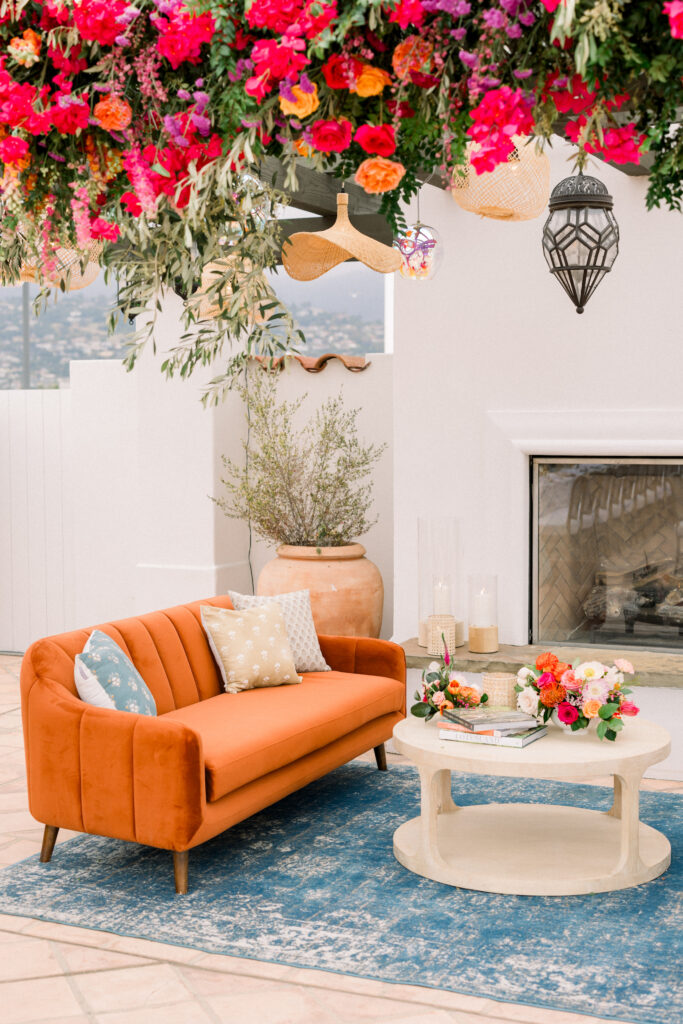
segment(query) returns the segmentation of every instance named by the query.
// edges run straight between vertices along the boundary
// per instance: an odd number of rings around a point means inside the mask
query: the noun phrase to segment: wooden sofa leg
[[[173,854],[174,866],[175,889],[177,895],[185,895],[188,891],[188,877],[189,851],[174,852]]]
[[[384,743],[374,747],[374,752],[378,770],[383,771],[387,771],[387,763],[385,747]]]
[[[57,826],[45,825],[40,858],[40,862],[46,863],[50,861],[52,856],[59,829]]]

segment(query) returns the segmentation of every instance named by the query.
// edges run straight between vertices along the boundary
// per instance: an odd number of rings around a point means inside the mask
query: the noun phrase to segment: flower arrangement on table
[[[627,659],[616,659],[612,667],[597,661],[580,662],[572,666],[559,660],[551,651],[539,655],[534,666],[526,666],[519,670],[516,688],[518,709],[546,723],[552,717],[563,726],[574,732],[587,728],[593,720],[597,721],[598,738],[614,741],[623,726],[623,717],[636,716],[640,709],[628,698],[632,691],[624,685],[625,677],[634,675],[634,668]]]
[[[451,669],[451,658],[443,634],[444,654],[440,661],[432,661],[422,675],[422,691],[415,691],[414,698],[417,702],[411,708],[412,714],[427,721],[449,709],[456,708],[472,708],[488,702],[488,696],[476,687],[469,685]]]
[[[194,331],[164,363],[165,371],[185,376],[238,340],[226,378],[244,366],[244,350],[274,356],[297,336],[291,316],[261,273],[278,259],[281,235],[270,204],[279,195],[258,177],[264,156],[281,160],[286,188],[296,188],[296,165],[304,157],[315,170],[354,180],[366,191],[381,197],[381,211],[394,226],[403,226],[402,207],[426,177],[439,173],[447,179],[468,157],[477,173],[492,171],[513,153],[513,135],[534,136],[540,145],[558,130],[576,144],[579,163],[591,152],[616,163],[637,162],[646,148],[654,158],[647,201],[680,209],[683,192],[683,132],[669,130],[683,104],[683,0],[628,4],[610,0],[263,0],[2,0],[0,7],[0,189],[3,215],[0,236],[0,283],[17,282],[23,265],[35,266],[41,284],[68,287],[59,269],[58,249],[67,247],[85,254],[93,239],[104,242],[103,261],[119,275],[118,309],[122,315],[153,314],[131,351],[130,365],[153,329],[158,292],[171,287],[185,297],[184,325]],[[196,328],[202,266],[215,265],[208,301],[223,297],[213,323]]]

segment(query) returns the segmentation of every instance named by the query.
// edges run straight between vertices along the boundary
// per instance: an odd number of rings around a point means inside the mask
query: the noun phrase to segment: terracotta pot
[[[313,616],[317,632],[324,634],[378,637],[381,629],[384,591],[381,574],[376,566],[364,556],[366,550],[360,543],[336,547],[317,547],[282,545],[277,550],[277,557],[266,564],[258,578],[256,592],[260,595],[269,595],[305,589],[310,591]]]

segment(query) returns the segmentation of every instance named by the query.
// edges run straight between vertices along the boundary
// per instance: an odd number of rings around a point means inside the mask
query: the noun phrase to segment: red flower
[[[15,165],[21,163],[26,157],[29,150],[29,145],[27,141],[15,136],[8,136],[0,142],[0,160],[6,164]]]
[[[64,93],[60,93],[55,104],[50,111],[51,122],[60,134],[75,135],[78,131],[87,127],[89,123],[90,110],[89,104],[81,99]]]
[[[142,207],[135,194],[131,191],[127,191],[121,195],[121,204],[125,206],[127,212],[133,216],[138,217],[142,211]]]
[[[400,0],[390,14],[389,21],[398,23],[400,27],[404,30],[411,24],[417,26],[421,25],[425,17],[425,12],[420,0]]]
[[[394,100],[391,100],[386,103],[387,108],[392,115],[396,114],[400,118],[411,118],[415,116],[415,111],[408,102],[402,101],[398,103]]]
[[[129,5],[123,0],[89,0],[73,6],[73,22],[82,39],[97,42],[103,46],[112,46],[125,27],[125,13]]]
[[[329,88],[336,89],[351,88],[355,86],[356,80],[363,66],[363,62],[355,57],[337,54],[333,54],[322,67],[323,75]]]
[[[555,11],[562,1],[563,0],[541,0],[541,2],[549,13],[553,13]]]
[[[438,84],[440,79],[436,76],[424,73],[419,71],[411,70],[409,72],[409,76],[413,84],[421,88],[429,88]]]
[[[100,217],[91,220],[90,227],[92,237],[96,239],[101,238],[113,242],[117,240],[120,234],[120,230],[118,225],[107,221]]]
[[[150,19],[160,33],[160,37],[157,43],[157,50],[162,56],[167,58],[174,69],[178,68],[181,63],[186,62],[195,64],[200,62],[202,45],[211,41],[215,31],[214,17],[208,12],[197,14],[187,9],[181,0],[177,0],[173,9],[166,17],[151,14]]]
[[[352,123],[344,118],[343,120],[319,120],[313,123],[310,132],[310,144],[317,150],[321,152],[341,152],[347,149],[351,143],[352,133]]]
[[[396,151],[395,135],[393,126],[385,124],[380,126],[363,125],[357,129],[354,139],[366,153],[389,157]]]

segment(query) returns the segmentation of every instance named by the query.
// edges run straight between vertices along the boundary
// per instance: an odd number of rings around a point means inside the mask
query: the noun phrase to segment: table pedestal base
[[[489,804],[455,808],[440,778],[432,812],[402,824],[394,834],[394,854],[400,863],[413,872],[442,883],[487,892],[536,896],[560,896],[610,891],[630,887],[652,880],[668,868],[671,857],[670,843],[664,835],[637,820],[630,823],[630,841],[626,843],[625,822],[614,814],[572,807],[540,804]]]

